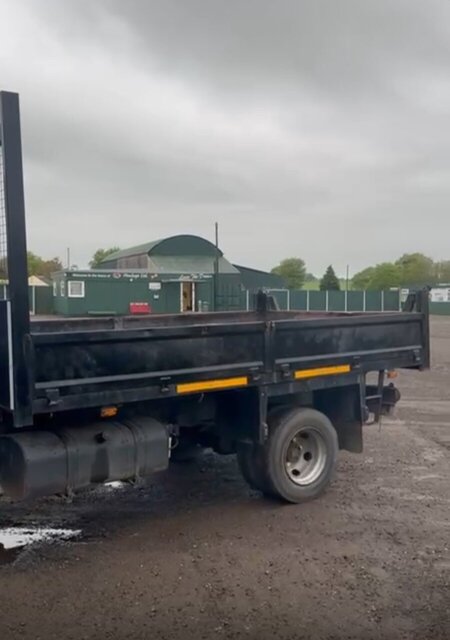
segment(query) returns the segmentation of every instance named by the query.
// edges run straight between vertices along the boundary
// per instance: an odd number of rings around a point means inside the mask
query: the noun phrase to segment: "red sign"
[[[129,306],[130,314],[146,314],[151,313],[151,309],[149,303],[145,302],[131,302]]]

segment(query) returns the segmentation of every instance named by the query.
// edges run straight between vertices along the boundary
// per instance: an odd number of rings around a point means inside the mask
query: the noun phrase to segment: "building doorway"
[[[188,312],[195,311],[195,282],[186,281],[181,283],[180,294],[180,308],[181,312]]]

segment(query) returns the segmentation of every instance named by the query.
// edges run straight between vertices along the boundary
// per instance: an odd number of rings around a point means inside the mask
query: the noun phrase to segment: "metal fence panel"
[[[326,311],[327,299],[326,292],[320,291],[309,291],[309,311]]]
[[[330,291],[326,292],[314,290],[274,290],[268,289],[267,293],[271,295],[276,299],[281,310],[289,309],[303,311],[358,312],[365,312],[398,311],[400,307],[400,291]]]
[[[364,304],[365,292],[361,291],[347,291],[347,310],[350,312],[360,312],[364,311]]]
[[[365,311],[370,312],[376,312],[382,310],[382,291],[366,291],[366,300]]]
[[[328,291],[328,311],[332,311],[337,312],[345,311],[346,304],[345,300],[346,296],[345,291]]]
[[[276,301],[278,305],[280,310],[289,310],[290,302],[290,290],[285,290],[271,289],[270,293]]]
[[[306,311],[308,307],[308,291],[300,290],[290,290],[290,308],[293,310],[297,310]]]
[[[383,311],[398,311],[400,307],[400,297],[398,291],[389,291],[383,291]]]
[[[450,316],[450,302],[431,302],[429,303],[430,315],[439,315]]]

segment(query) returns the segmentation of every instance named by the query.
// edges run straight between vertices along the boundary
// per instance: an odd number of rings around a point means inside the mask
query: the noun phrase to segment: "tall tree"
[[[401,283],[401,269],[397,264],[386,262],[365,269],[355,275],[352,281],[353,289],[360,290],[377,290],[388,289],[394,287],[399,287]]]
[[[368,267],[357,273],[352,280],[353,289],[386,289],[394,287],[420,286],[450,283],[450,260],[435,261],[423,254],[417,252],[403,255],[393,263],[388,262]]]
[[[413,253],[411,254],[405,254],[398,259],[395,264],[397,265],[400,270],[400,284],[405,286],[412,285],[427,285],[435,283],[435,266],[432,259],[420,253]]]
[[[304,283],[306,276],[306,269],[305,262],[299,258],[289,258],[282,260],[280,264],[272,269],[272,273],[276,274],[283,278],[284,281],[287,288],[292,289],[301,289]]]
[[[115,246],[108,248],[101,248],[97,249],[89,263],[89,266],[94,269],[99,266],[101,262],[105,260],[107,257],[120,250],[120,247]]]
[[[56,257],[48,260],[46,260],[30,251],[27,254],[28,275],[42,276],[43,277],[50,278],[52,274],[62,270],[63,266],[60,259]]]
[[[373,273],[367,288],[374,290],[386,290],[395,287],[399,287],[401,283],[401,269],[394,263],[387,262],[379,264],[373,269]]]
[[[450,283],[450,260],[446,260],[444,261],[440,261],[435,263],[435,279],[437,283],[447,284]]]
[[[325,273],[320,282],[320,291],[335,290],[340,290],[340,282],[336,275],[332,265],[329,265]]]
[[[352,288],[356,290],[365,290],[370,288],[369,286],[370,282],[374,275],[375,267],[367,267],[354,275],[352,279]]]

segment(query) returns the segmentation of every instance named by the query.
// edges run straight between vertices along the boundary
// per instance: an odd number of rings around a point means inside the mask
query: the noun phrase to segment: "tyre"
[[[267,467],[264,454],[264,447],[255,443],[240,443],[237,449],[237,457],[240,470],[244,478],[251,488],[260,491],[266,495],[276,495],[267,475]],[[269,425],[275,423],[279,416],[286,413],[290,408],[285,405],[272,408],[268,417]]]
[[[266,473],[265,464],[262,447],[250,444],[242,444],[238,446],[237,455],[238,464],[243,477],[252,489],[268,494],[270,493],[271,489]]]
[[[288,410],[277,414],[270,422],[269,437],[263,448],[262,461],[266,488],[263,492],[277,497],[287,502],[296,503],[304,502],[318,497],[327,487],[331,481],[335,471],[339,447],[337,434],[330,420],[324,414],[312,409],[302,408]]]

